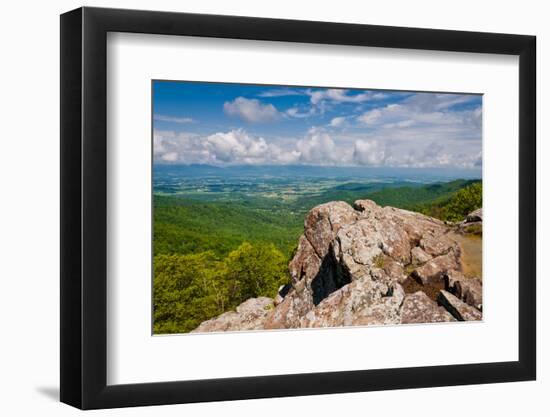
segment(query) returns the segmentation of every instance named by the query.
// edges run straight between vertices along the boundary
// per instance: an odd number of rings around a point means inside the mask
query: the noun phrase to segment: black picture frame
[[[82,409],[89,409],[321,394],[534,380],[536,376],[536,81],[536,38],[531,36],[364,25],[162,12],[93,8],[84,7],[61,15],[61,329],[61,401]],[[107,215],[107,110],[106,40],[108,32],[120,32],[328,44],[514,55],[519,56],[519,315],[519,361],[506,362],[264,376],[107,386],[107,276],[106,271]]]

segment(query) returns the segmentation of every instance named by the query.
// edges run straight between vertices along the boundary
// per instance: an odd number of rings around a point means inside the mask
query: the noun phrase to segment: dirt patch
[[[465,277],[470,278],[476,277],[482,280],[482,240],[481,236],[473,234],[465,234],[465,235],[454,233],[449,233],[449,237],[454,240],[460,245],[462,253],[461,259],[462,271]]]

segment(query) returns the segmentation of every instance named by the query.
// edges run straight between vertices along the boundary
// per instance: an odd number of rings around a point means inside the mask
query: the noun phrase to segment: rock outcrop
[[[434,301],[428,297],[423,291],[417,291],[416,293],[406,295],[401,310],[401,323],[405,324],[416,323],[450,322],[451,321],[457,321],[446,309],[440,306]]]
[[[481,320],[482,316],[481,312],[475,308],[470,306],[463,302],[453,295],[445,290],[441,290],[438,299],[439,303],[445,307],[457,320],[464,321],[472,321]]]
[[[483,214],[482,208],[478,208],[480,209],[475,210],[468,214],[464,220],[457,225],[457,230],[462,233],[466,233],[481,234]]]
[[[351,326],[444,322],[460,320],[482,320],[482,283],[480,279],[468,278],[462,274],[462,251],[459,243],[453,237],[454,233],[466,233],[460,225],[474,223],[480,226],[482,219],[481,210],[474,212],[458,225],[449,225],[439,220],[417,213],[391,207],[381,207],[369,200],[358,200],[351,206],[344,202],[333,202],[320,205],[312,209],[305,218],[303,234],[299,239],[296,253],[289,265],[291,281],[274,300],[263,297],[245,301],[237,309],[202,323],[194,332]]]
[[[461,300],[481,311],[482,309],[482,281],[478,278],[467,278],[458,271],[448,271],[444,277],[447,290]]]
[[[226,331],[249,330],[257,330],[262,329],[266,317],[268,313],[274,306],[273,299],[266,297],[260,297],[247,300],[238,306],[235,311],[226,312],[215,318],[206,321],[200,324],[193,332],[213,332]]]

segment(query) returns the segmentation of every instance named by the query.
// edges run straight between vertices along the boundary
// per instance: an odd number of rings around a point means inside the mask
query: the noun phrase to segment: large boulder
[[[443,280],[445,274],[453,270],[459,270],[461,267],[459,259],[459,256],[456,252],[452,251],[451,252],[432,259],[413,271],[412,276],[423,285],[428,285],[438,283]]]
[[[334,202],[320,205],[314,208],[307,214],[304,224],[304,236],[311,244],[318,256],[322,258],[327,254],[331,243],[341,227],[352,223],[357,220],[359,213],[348,204],[344,202]]]

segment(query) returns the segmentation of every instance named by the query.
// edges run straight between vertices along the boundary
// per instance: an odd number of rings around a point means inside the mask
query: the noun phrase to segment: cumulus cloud
[[[338,150],[333,140],[328,134],[317,129],[311,129],[305,137],[297,142],[296,146],[299,156],[299,161],[309,164],[328,164],[338,162]]]
[[[225,102],[223,108],[225,113],[233,117],[238,117],[245,121],[252,123],[273,122],[279,117],[279,111],[271,104],[264,104],[256,99],[248,99],[243,97],[239,97],[230,102]]]
[[[262,163],[269,159],[271,151],[270,147],[262,137],[256,138],[249,135],[243,130],[239,129],[224,133],[216,133],[205,138],[203,145],[208,151],[210,155],[214,160],[226,163],[230,162],[239,161],[245,163],[253,163],[258,162]]]
[[[211,134],[177,133],[170,131],[154,131],[154,159],[160,163],[200,163],[218,165],[247,164],[288,164],[380,166],[405,167],[442,167],[481,168],[481,123],[482,113],[480,105],[468,105],[472,96],[414,94],[401,101],[372,109],[360,115],[348,114],[330,118],[320,127],[313,127],[304,134],[296,137],[254,135],[242,129],[230,129]],[[224,106],[227,112],[251,122],[268,121],[275,117],[294,118],[307,117],[309,107],[292,107],[284,113],[279,113],[273,106],[240,97]]]
[[[285,115],[286,115],[292,118],[306,118],[311,116],[315,114],[315,109],[312,107],[306,110],[302,110],[297,107],[292,107],[288,109],[287,109],[285,113]]]
[[[373,109],[369,111],[368,111],[357,117],[357,121],[367,124],[375,124],[380,119],[382,115],[382,111],[379,109]],[[386,109],[387,109],[391,106],[387,106]]]
[[[171,122],[173,123],[184,124],[193,123],[196,121],[195,120],[189,117],[178,117],[155,114],[153,117],[155,121]]]
[[[186,133],[177,133],[170,131],[154,131],[154,157],[156,162],[172,162],[188,164],[195,163],[219,165],[234,164],[289,164],[297,161],[299,157],[298,153],[291,150],[285,150],[275,144],[267,142],[264,138],[252,136],[242,129],[238,129],[225,132],[220,132],[205,136]]]
[[[181,163],[188,164],[195,163],[219,165],[244,164],[296,164],[323,165],[350,164],[352,157],[352,149],[347,149],[336,144],[329,134],[318,128],[311,128],[305,136],[297,140],[283,141],[279,144],[267,141],[262,137],[258,137],[251,135],[243,129],[232,130],[205,136],[167,131],[159,131],[154,133],[154,157],[156,162],[165,163]]]
[[[456,155],[459,148],[471,152],[481,147],[482,117],[481,105],[467,105],[474,100],[478,100],[477,96],[469,95],[443,94],[427,94],[415,94],[400,102],[372,109],[356,117],[358,128],[362,127],[366,128],[370,135],[375,135],[379,139],[400,141],[402,146],[412,146],[405,143],[414,143],[414,148],[421,148],[431,143],[444,144],[447,149],[452,149],[451,155]]]
[[[336,117],[332,119],[329,125],[332,127],[336,127],[335,128],[344,126],[346,122],[346,117]]]
[[[195,163],[217,165],[260,164],[277,165],[294,164],[317,165],[413,167],[417,168],[438,167],[474,168],[482,166],[481,152],[479,143],[445,141],[422,138],[412,141],[405,139],[395,139],[378,135],[333,136],[321,128],[312,128],[300,139],[290,139],[275,141],[252,135],[242,129],[231,130],[204,136],[195,134],[158,131],[154,132],[154,158],[157,163],[179,163],[188,164]]]
[[[398,103],[389,104],[384,107],[372,109],[357,117],[358,121],[365,124],[376,125],[390,124],[390,126],[401,127],[406,127],[415,124],[451,125],[466,122],[473,123],[480,122],[481,118],[481,106],[474,109],[450,111],[450,108],[456,105],[467,103],[477,98],[473,95],[435,94],[418,93]],[[406,122],[406,124],[397,125],[401,122]]]
[[[353,155],[353,159],[357,164],[367,166],[377,166],[384,165],[387,157],[386,151],[386,146],[382,143],[378,141],[372,140],[368,141],[364,140],[357,140],[355,143]]]

